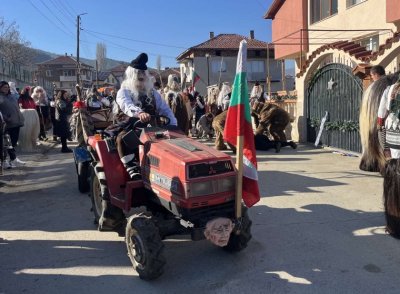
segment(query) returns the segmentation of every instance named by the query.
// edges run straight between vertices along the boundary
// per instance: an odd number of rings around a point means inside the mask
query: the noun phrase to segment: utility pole
[[[81,16],[86,14],[88,13],[82,13],[78,15],[77,16],[77,70],[76,74],[77,78],[77,84],[80,85],[80,58],[79,54],[80,40],[80,20]]]

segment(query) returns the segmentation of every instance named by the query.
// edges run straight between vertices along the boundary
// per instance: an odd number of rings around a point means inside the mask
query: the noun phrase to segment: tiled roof
[[[128,64],[124,65],[125,64],[121,64],[119,65],[118,65],[110,69],[109,70],[109,71],[114,73],[115,72],[125,72],[126,68],[127,68]]]
[[[191,47],[177,57],[177,60],[179,60],[190,54],[192,52],[198,50],[205,50],[209,49],[218,50],[239,50],[239,45],[242,40],[247,40],[247,49],[268,49],[268,48],[272,49],[274,45],[265,42],[236,34],[220,34],[206,41],[195,46]]]
[[[264,19],[274,19],[276,14],[284,3],[286,1],[284,0],[274,0],[270,7],[264,16]]]
[[[68,56],[59,56],[59,57],[52,59],[38,64],[41,65],[65,65],[67,64],[72,65],[76,65],[77,60],[72,57]],[[92,67],[88,65],[83,63],[81,64],[89,67]]]
[[[99,72],[97,76],[97,78],[99,81],[103,81],[107,79],[111,72],[109,71],[102,71],[104,72]]]
[[[335,49],[340,50],[345,52],[364,63],[368,63],[377,59],[379,55],[383,55],[386,49],[390,49],[392,46],[392,44],[400,41],[400,31],[394,34],[393,37],[387,39],[385,44],[380,45],[377,51],[373,52],[360,45],[357,43],[350,41],[340,41],[333,43],[324,45],[317,49],[310,55],[302,66],[301,71],[295,76],[300,77],[306,72],[308,67],[319,54],[327,50],[331,49]]]

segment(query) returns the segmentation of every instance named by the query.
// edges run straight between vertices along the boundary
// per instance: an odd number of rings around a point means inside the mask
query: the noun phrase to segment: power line
[[[59,17],[46,5],[48,4],[46,4],[41,0],[40,1],[46,8],[50,13],[51,14],[65,27],[68,32],[72,34],[69,30],[69,27],[66,26],[63,21],[61,21]]]
[[[77,15],[78,13],[74,10],[72,6],[70,6],[69,1],[65,1],[64,4],[65,2],[67,10],[70,9],[72,11],[73,15]]]
[[[147,44],[160,46],[172,48],[183,49],[188,49],[185,47],[177,46],[165,44],[153,42],[146,41],[133,39],[125,37],[118,36],[114,35],[97,32],[85,29],[83,29],[87,32],[102,35],[110,37],[122,39],[131,41],[136,42],[143,43]]]
[[[62,8],[63,6],[63,8],[74,20],[75,16],[76,15],[78,14],[76,13],[72,14],[66,6],[63,5],[65,4],[61,1],[57,1]]]
[[[70,17],[60,5],[59,7],[59,4],[52,0],[49,1],[53,4],[53,5],[60,13],[64,15],[65,19],[69,21],[70,22],[75,25],[75,23],[72,16],[72,20]]]
[[[97,36],[91,33],[87,30],[85,30],[88,34],[93,36],[94,37],[99,39],[105,41],[108,46],[108,42],[109,43],[113,44],[119,48],[126,50],[132,51],[140,53],[144,51],[141,50],[141,51],[134,49],[123,46],[105,39]],[[158,54],[147,52],[148,55],[157,56],[161,56],[166,58],[173,59],[175,60],[176,58],[172,56]]]
[[[31,0],[28,0],[31,5],[45,18],[56,27],[66,34],[73,37],[73,35],[71,35],[71,33],[65,31],[50,19],[39,9],[33,4]]]

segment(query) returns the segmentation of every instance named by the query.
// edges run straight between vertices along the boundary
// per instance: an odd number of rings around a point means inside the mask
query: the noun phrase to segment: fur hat
[[[4,86],[4,85],[8,85],[10,84],[6,81],[0,81],[0,88]]]
[[[170,74],[168,77],[168,85],[170,88],[173,83],[174,82],[179,83],[177,75],[173,74]]]
[[[130,66],[136,69],[143,70],[147,70],[147,66],[146,64],[148,61],[148,55],[145,53],[140,53],[136,58],[131,61]]]

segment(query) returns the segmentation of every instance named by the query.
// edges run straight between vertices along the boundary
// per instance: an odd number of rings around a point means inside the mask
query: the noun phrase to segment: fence
[[[288,140],[292,139],[291,138],[291,133],[293,128],[298,128],[295,124],[295,120],[297,116],[297,100],[295,99],[282,99],[284,100],[275,99],[270,102],[282,108],[289,113],[291,119],[290,124],[286,127],[285,132]]]
[[[22,88],[28,85],[32,86],[33,85],[39,85],[43,87],[49,95],[52,95],[53,87],[52,82],[43,78],[36,79],[34,75],[34,71],[29,67],[7,61],[7,60],[0,55],[0,80],[9,81],[15,82],[17,88],[23,89]]]

